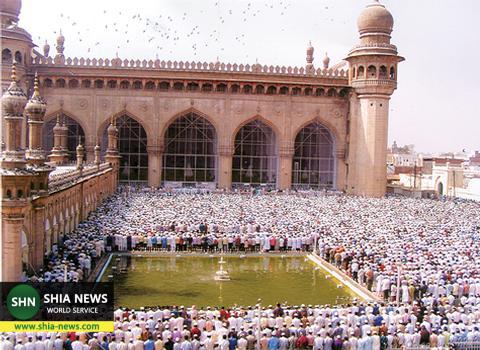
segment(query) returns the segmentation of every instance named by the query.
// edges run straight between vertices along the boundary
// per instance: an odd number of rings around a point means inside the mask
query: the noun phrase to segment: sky
[[[66,1],[62,0],[23,0],[19,25],[29,31],[41,52],[46,39],[51,47],[50,56],[55,55],[55,40],[60,30],[65,38],[65,57],[111,58],[146,59],[221,62],[293,66],[305,66],[306,46],[311,42],[315,49],[313,65],[320,66],[327,51],[332,64],[341,61],[358,41],[356,20],[361,11],[371,0],[101,0]],[[414,144],[417,152],[480,151],[480,70],[474,67],[480,60],[480,41],[477,22],[480,11],[480,0],[381,0],[395,19],[392,41],[406,60],[400,64],[398,72],[398,88],[390,100],[389,143],[396,141],[399,145]]]

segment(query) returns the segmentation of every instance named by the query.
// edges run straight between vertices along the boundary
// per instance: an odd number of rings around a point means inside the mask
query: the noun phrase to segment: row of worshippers
[[[258,348],[262,350],[287,350],[300,349],[323,350],[380,350],[422,348],[445,349],[455,346],[464,349],[480,344],[480,320],[478,314],[474,317],[463,317],[464,313],[453,305],[440,309],[427,307],[420,302],[413,305],[408,304],[397,306],[386,304],[360,303],[356,302],[345,306],[331,306],[308,305],[294,306],[280,305],[264,307],[257,306],[227,308],[167,307],[131,309],[121,308],[115,311],[115,332],[81,333],[3,333],[0,337],[0,348],[7,350],[152,350],[253,350]]]

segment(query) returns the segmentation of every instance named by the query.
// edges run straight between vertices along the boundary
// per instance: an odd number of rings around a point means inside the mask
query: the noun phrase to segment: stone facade
[[[235,138],[241,128],[251,121],[258,120],[271,129],[275,137],[275,175],[272,179],[273,185],[280,189],[292,188],[297,135],[303,128],[316,122],[328,130],[333,140],[332,162],[334,175],[329,187],[357,195],[382,196],[386,189],[386,162],[389,98],[397,86],[397,65],[402,59],[389,41],[394,19],[384,7],[376,1],[365,9],[358,19],[360,42],[348,55],[345,60],[329,68],[329,57],[324,58],[322,68],[314,67],[313,47],[307,47],[307,62],[305,67],[277,67],[257,64],[247,65],[195,62],[167,62],[159,60],[137,60],[66,58],[63,53],[66,39],[60,34],[55,45],[56,53],[51,55],[49,46],[45,46],[43,55],[35,51],[29,34],[17,27],[2,31],[2,47],[13,53],[19,52],[24,59],[19,63],[18,76],[32,86],[34,72],[38,73],[40,92],[48,102],[45,118],[46,123],[61,114],[70,117],[80,126],[85,136],[84,144],[87,162],[94,162],[94,147],[103,140],[110,120],[126,115],[141,124],[147,135],[148,173],[148,185],[156,187],[166,183],[164,178],[166,134],[172,123],[190,112],[207,120],[214,128],[216,137],[214,186],[229,189],[232,185],[232,161],[236,149]],[[4,22],[18,20],[20,1],[8,0],[2,12],[11,14],[4,16]],[[2,76],[7,77],[9,64],[2,64]]]

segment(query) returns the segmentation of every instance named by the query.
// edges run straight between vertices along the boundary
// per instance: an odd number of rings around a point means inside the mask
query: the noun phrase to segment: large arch
[[[190,113],[192,113],[200,117],[201,117],[210,123],[213,127],[216,133],[217,138],[219,137],[218,133],[221,129],[215,119],[211,117],[207,114],[195,108],[191,107],[189,108],[181,111],[173,115],[164,123],[161,124],[164,125],[160,127],[160,135],[165,135],[168,128],[176,121],[180,118]]]
[[[254,121],[259,121],[267,126],[272,129],[274,134],[275,134],[276,140],[280,140],[282,138],[282,134],[281,131],[278,126],[273,122],[259,114],[255,114],[235,125],[235,127],[231,135],[237,135],[241,128],[250,123]],[[234,147],[234,139],[232,136],[232,142],[231,146]]]
[[[142,124],[126,113],[120,115],[115,118],[116,124],[118,131],[118,149],[120,157],[119,178],[119,182],[130,183],[142,183],[148,181],[148,164],[147,141],[147,133]],[[105,152],[108,144],[108,136],[107,132],[108,126],[107,122],[103,129],[102,144],[102,151]]]
[[[151,126],[149,122],[142,117],[137,114],[133,113],[126,109],[123,109],[118,112],[112,114],[106,115],[101,117],[97,125],[96,136],[98,140],[103,140],[105,133],[105,131],[111,123],[112,119],[115,120],[124,116],[131,118],[140,124],[144,129],[146,133],[148,140],[154,140],[155,136]],[[102,153],[106,151],[106,144],[100,144],[102,149]]]
[[[179,116],[171,122],[164,132],[163,176],[162,176],[164,183],[172,182],[177,183],[217,183],[217,133],[213,124],[206,118],[195,111],[191,110]]]
[[[67,140],[67,148],[68,152],[69,160],[72,161],[76,158],[76,149],[78,142],[80,136],[85,143],[85,130],[82,126],[79,121],[71,115],[63,111],[59,111],[61,112],[54,113],[47,117],[45,122],[43,126],[42,134],[43,142],[43,148],[47,154],[50,154],[53,147],[54,140],[53,129],[57,121],[56,117],[60,115],[60,119],[65,122],[68,129]]]
[[[335,136],[330,130],[318,121],[313,121],[300,129],[296,135],[294,145],[294,154],[292,164],[292,187],[299,188],[321,188],[328,189],[335,188],[336,172],[335,141]]]
[[[240,127],[235,135],[234,146],[234,153],[232,163],[232,183],[235,185],[243,184],[262,185],[275,185],[277,180],[277,169],[278,165],[277,158],[277,139],[274,129],[259,119],[255,119]]]

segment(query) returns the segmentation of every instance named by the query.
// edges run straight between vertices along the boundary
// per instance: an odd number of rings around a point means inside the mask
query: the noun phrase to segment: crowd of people
[[[287,306],[279,304],[262,308],[260,304],[250,307],[215,308],[175,307],[140,308],[136,310],[121,307],[114,312],[115,332],[79,333],[28,333],[6,334],[0,337],[0,349],[5,350],[193,350],[288,350],[299,349],[322,350],[378,350],[428,348],[443,349],[456,347],[462,349],[475,349],[475,344],[480,342],[480,328],[478,317],[466,317],[457,307],[449,305],[425,306],[422,301],[396,308],[392,305],[360,302],[342,306],[314,305]]]
[[[145,190],[133,191],[123,188],[109,199],[72,233],[63,237],[63,243],[47,257],[46,268],[42,275],[29,277],[34,280],[55,281],[79,281],[84,279],[104,252],[136,250],[209,253],[224,252],[307,252],[313,250],[384,300],[385,304],[364,306],[285,308],[282,322],[269,323],[268,316],[274,312],[274,308],[265,310],[267,339],[285,345],[282,333],[288,341],[288,348],[292,348],[292,332],[295,348],[301,333],[305,333],[310,349],[323,342],[321,349],[329,349],[327,338],[332,338],[331,349],[377,349],[378,344],[392,348],[397,344],[424,344],[428,334],[428,343],[440,346],[461,340],[477,341],[480,322],[480,203],[468,201],[412,199],[396,197],[382,198],[365,198],[309,192],[291,194],[177,193]],[[204,335],[194,338],[193,322],[203,312],[192,309],[169,313],[167,326],[172,326],[171,319],[183,319],[179,337],[172,336],[174,350],[195,348],[195,340],[203,347],[209,332],[218,332],[211,337],[220,348],[224,334],[229,343],[232,331],[231,323],[227,322],[227,332],[221,330],[225,322],[215,322],[212,329],[200,329]],[[125,311],[117,322],[121,329],[115,332],[115,342],[122,340],[128,348],[130,340],[137,342],[136,335],[128,337],[129,328],[140,326],[143,344],[147,343],[151,334],[153,343],[157,340],[158,333],[152,333],[157,325],[162,330],[161,345],[167,347],[168,339],[163,337],[166,318],[161,310],[149,310],[155,314],[154,323],[148,322],[150,316],[137,313]],[[245,323],[234,328],[239,349],[243,332],[247,340],[249,328],[256,333],[255,325],[249,325],[246,316],[255,307],[243,310],[231,309],[228,314],[239,318]],[[205,311],[204,318],[215,320],[220,310]],[[364,336],[372,338],[373,348],[362,345]],[[291,321],[298,319],[296,326],[295,332],[290,331]],[[183,334],[183,325],[187,325],[188,345]],[[152,326],[143,338],[146,328],[141,324]],[[100,347],[103,340],[99,335],[98,342]]]

